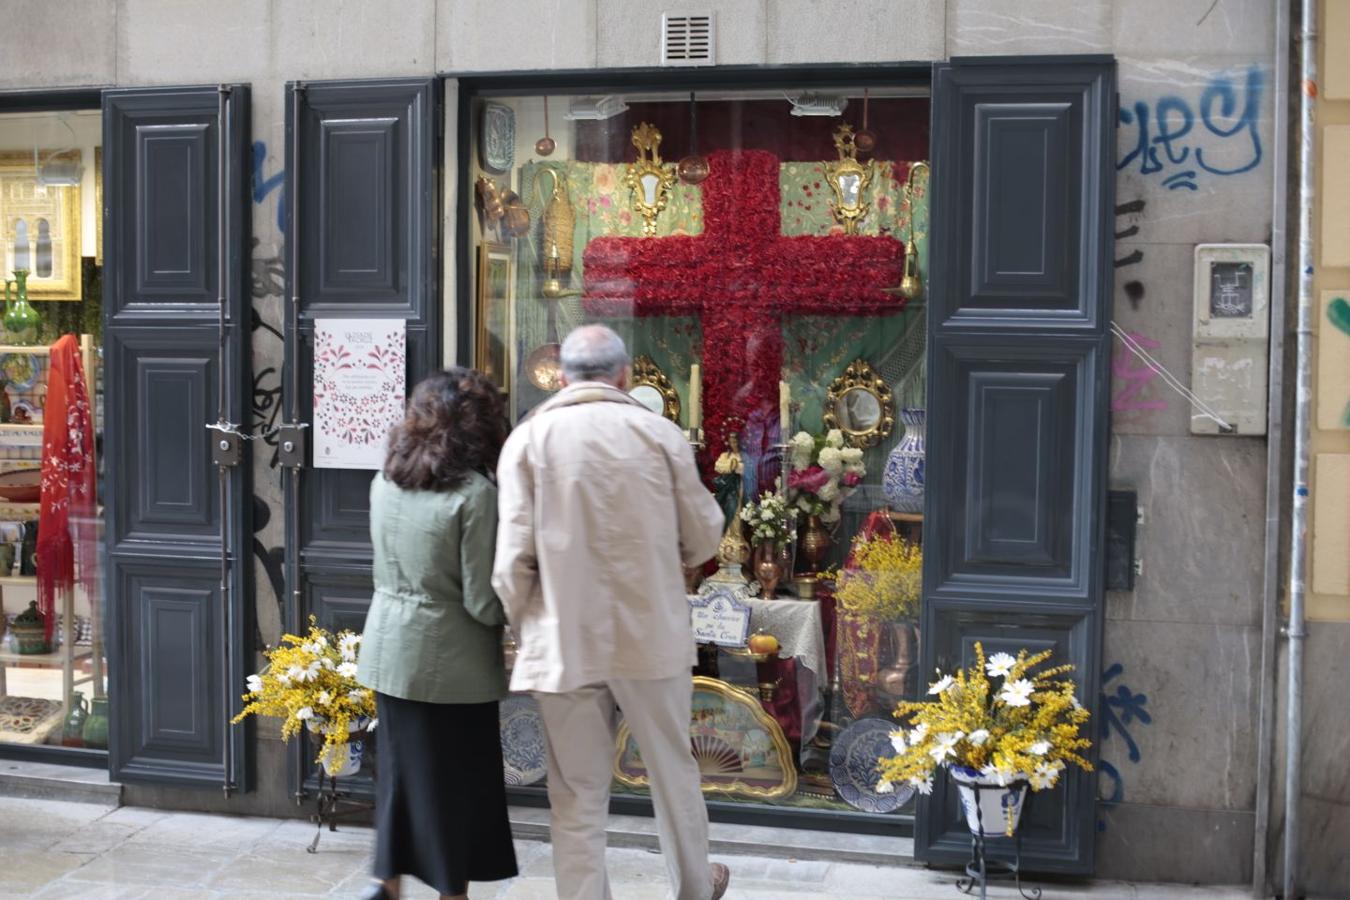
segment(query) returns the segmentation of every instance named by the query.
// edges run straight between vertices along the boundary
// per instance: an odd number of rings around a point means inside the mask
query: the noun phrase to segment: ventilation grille
[[[715,61],[715,14],[711,12],[693,13],[663,13],[662,22],[661,64],[665,66],[690,66],[713,65]]]

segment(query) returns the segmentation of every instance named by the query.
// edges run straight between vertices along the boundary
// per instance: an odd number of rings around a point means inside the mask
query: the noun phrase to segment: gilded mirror
[[[868,449],[889,438],[894,428],[895,410],[893,398],[888,385],[866,360],[858,359],[851,363],[842,375],[833,382],[828,390],[824,414],[824,424],[827,429],[838,428],[852,445]]]
[[[827,180],[835,196],[830,205],[831,211],[836,221],[842,225],[847,235],[856,234],[859,222],[868,214],[868,205],[863,197],[872,180],[874,170],[870,162],[865,166],[857,160],[857,149],[853,129],[847,124],[841,124],[834,135],[834,142],[839,156],[838,160],[825,165]]]
[[[643,218],[643,236],[656,236],[656,220],[669,202],[670,192],[677,180],[675,165],[664,163],[658,150],[663,136],[654,126],[644,122],[633,129],[632,142],[638,151],[637,161],[628,165],[624,181],[631,191],[634,210]]]
[[[667,377],[652,359],[644,355],[640,355],[633,361],[633,376],[631,380],[629,394],[635,399],[652,411],[678,424],[680,420],[681,406],[679,395]]]

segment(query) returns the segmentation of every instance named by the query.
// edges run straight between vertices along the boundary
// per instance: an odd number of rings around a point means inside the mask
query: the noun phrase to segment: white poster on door
[[[403,319],[319,319],[315,321],[314,344],[313,465],[318,468],[359,469],[379,470],[383,465],[389,431],[404,417],[406,389],[406,331]]]

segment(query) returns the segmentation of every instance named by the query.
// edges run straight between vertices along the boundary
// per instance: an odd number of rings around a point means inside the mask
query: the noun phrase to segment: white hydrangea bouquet
[[[352,734],[359,731],[373,731],[378,723],[374,693],[356,682],[357,659],[361,635],[348,631],[333,634],[317,626],[316,620],[311,616],[308,636],[284,635],[279,645],[264,654],[268,662],[260,673],[248,676],[244,710],[232,721],[237,724],[251,714],[282,719],[282,738],[287,741],[305,728],[324,737],[317,761],[331,772],[342,768],[347,755],[347,744]]]
[[[788,450],[791,469],[788,479],[791,500],[804,514],[817,516],[825,523],[839,522],[843,502],[861,484],[866,473],[862,448],[847,446],[841,429],[833,429],[823,436],[816,436],[800,431],[790,441]]]

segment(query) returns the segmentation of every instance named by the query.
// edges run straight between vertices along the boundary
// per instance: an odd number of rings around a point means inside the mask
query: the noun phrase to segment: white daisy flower
[[[981,769],[981,773],[987,777],[994,778],[1000,786],[1007,786],[1008,780],[1011,773],[1007,770],[996,766],[992,764],[988,764]]]
[[[892,747],[897,754],[903,753],[907,750],[906,739],[906,733],[902,730],[893,730],[889,735]]]
[[[961,731],[949,733],[944,733],[937,736],[935,746],[929,750],[929,755],[933,757],[935,763],[942,763],[946,758],[955,756],[955,747],[964,735]]]
[[[1034,743],[1028,749],[1031,754],[1039,756],[1044,756],[1051,748],[1050,742],[1042,740]]]
[[[1031,702],[1031,695],[1035,689],[1032,682],[1026,679],[1021,679],[1005,685],[999,696],[1008,706],[1021,707],[1029,706]]]
[[[321,706],[328,705],[331,701],[331,695],[325,690],[318,695],[317,701]]]
[[[348,699],[355,703],[360,703],[364,701],[368,692],[364,689],[355,689],[348,692]]]
[[[260,693],[263,689],[263,680],[258,674],[248,675],[246,681],[248,689],[251,693]]]
[[[378,718],[372,718],[367,726],[367,732],[373,732],[375,731],[379,721]]]
[[[296,711],[295,716],[298,720],[305,721],[312,719],[315,715],[314,711],[311,707],[305,706]]]
[[[339,675],[345,678],[355,678],[358,668],[356,662],[344,662],[337,666],[336,670]]]
[[[927,777],[913,776],[908,780],[911,785],[915,787],[918,793],[926,796],[931,794],[933,786],[933,780],[931,776]]]
[[[968,741],[975,746],[982,746],[986,743],[990,736],[989,730],[984,729],[977,729],[968,736]]]
[[[893,783],[883,777],[877,783],[875,789],[877,793],[886,794],[894,793],[894,787]]]
[[[287,668],[286,675],[286,679],[293,681],[301,681],[305,680],[304,673],[305,673],[305,669],[297,665],[293,665]]]
[[[1010,674],[1012,668],[1016,663],[1016,658],[1005,652],[1001,652],[995,654],[988,659],[986,663],[986,669],[989,676],[994,677],[1005,677]]]
[[[940,677],[938,681],[931,684],[927,694],[931,695],[941,695],[954,685],[954,679],[949,675]]]

